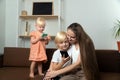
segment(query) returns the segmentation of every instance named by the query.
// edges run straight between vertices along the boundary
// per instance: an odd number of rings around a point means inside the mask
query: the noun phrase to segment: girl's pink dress
[[[45,41],[38,41],[37,43],[33,44],[31,43],[30,53],[29,60],[34,61],[42,61],[46,62],[47,60],[46,52],[45,47]],[[41,34],[38,35],[36,31],[32,31],[30,34],[30,36],[34,36],[36,39],[36,37],[40,37]]]

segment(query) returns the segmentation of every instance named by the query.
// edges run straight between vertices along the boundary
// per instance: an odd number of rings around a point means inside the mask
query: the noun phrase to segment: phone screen
[[[63,56],[66,58],[69,56],[67,51],[60,51],[60,52],[63,58]]]
[[[43,33],[42,36],[43,38],[47,36],[47,34]]]

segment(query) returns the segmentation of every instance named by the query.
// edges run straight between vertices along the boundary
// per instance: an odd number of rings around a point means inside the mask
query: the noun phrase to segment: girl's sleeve
[[[29,34],[31,38],[34,34],[33,32],[33,31],[29,33],[31,34]]]

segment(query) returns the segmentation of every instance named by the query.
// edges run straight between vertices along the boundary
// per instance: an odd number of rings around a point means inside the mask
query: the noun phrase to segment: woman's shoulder
[[[74,49],[76,47],[74,46],[76,45],[72,44],[69,49]]]
[[[72,51],[72,47],[71,45],[67,51],[68,52]]]

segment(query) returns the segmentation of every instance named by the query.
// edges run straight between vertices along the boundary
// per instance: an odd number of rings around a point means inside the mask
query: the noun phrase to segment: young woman
[[[84,30],[80,24],[76,23],[72,23],[69,27],[68,25],[67,32],[67,36],[69,40],[70,44],[71,43],[73,50],[74,57],[77,57],[74,59],[75,63],[74,61],[72,65],[71,63],[71,65],[59,70],[55,71],[53,71],[47,72],[46,79],[46,80],[52,78],[61,74],[68,73],[68,76],[64,76],[63,79],[61,77],[61,80],[69,80],[71,79],[68,77],[69,75],[72,76],[72,80],[84,80],[82,79],[87,80],[99,80],[99,72],[97,63],[96,58],[94,45],[91,39]],[[71,73],[70,75],[68,72],[72,71],[74,74]],[[82,71],[81,69],[77,69],[79,65],[80,68],[82,68]],[[83,74],[84,72],[84,76]]]

